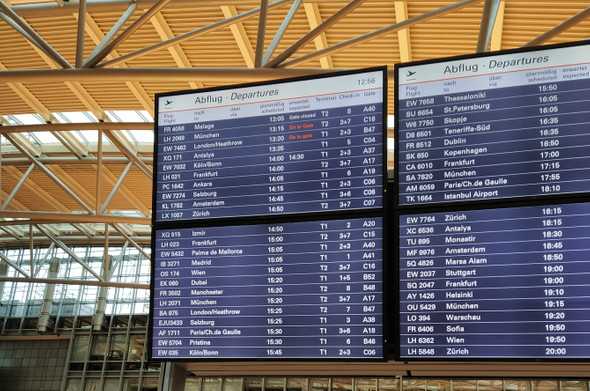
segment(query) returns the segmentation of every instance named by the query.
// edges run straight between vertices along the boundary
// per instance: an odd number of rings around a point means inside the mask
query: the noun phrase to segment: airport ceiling
[[[86,0],[86,12],[79,14],[79,1],[0,0],[0,173],[0,247],[28,245],[32,236],[35,245],[47,245],[59,239],[61,244],[104,243],[106,230],[112,243],[149,244],[153,134],[151,130],[154,93],[275,78],[326,71],[395,64],[401,62],[520,47],[532,42],[555,43],[585,39],[590,36],[589,2],[582,0],[545,1],[525,0],[275,0],[268,3],[264,33],[259,35],[259,13],[263,0],[140,0],[133,2],[118,0]],[[390,77],[389,112],[393,113],[392,85]],[[78,36],[79,18],[83,22],[85,34]],[[265,60],[272,47],[270,62]],[[265,45],[257,44],[261,36]]]

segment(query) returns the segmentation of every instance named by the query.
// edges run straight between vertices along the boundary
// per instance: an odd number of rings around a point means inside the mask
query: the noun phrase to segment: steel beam
[[[87,60],[83,63],[82,67],[87,67],[90,62],[95,61],[97,55],[103,51],[107,45],[120,30],[133,14],[136,10],[137,4],[136,2],[131,2],[128,7],[125,11],[106,34],[102,38],[91,53]]]
[[[65,285],[88,286],[119,288],[144,289],[149,290],[151,285],[147,284],[131,283],[106,281],[88,280],[62,279],[39,278],[23,277],[8,277],[0,276],[0,282],[32,283],[46,284]]]
[[[2,254],[0,254],[0,261],[4,262],[8,265],[13,268],[22,275],[26,278],[30,278],[30,276],[21,268],[5,256]],[[2,278],[9,278],[7,277],[0,277],[0,281],[2,281]]]
[[[146,22],[150,20],[152,16],[158,12],[168,4],[172,0],[158,0],[153,6],[137,19],[126,29],[111,41],[91,59],[85,63],[86,67],[94,67],[101,61],[111,52],[115,49],[126,39],[145,24]]]
[[[77,32],[76,59],[75,64],[76,68],[81,68],[83,63],[84,49],[85,28],[86,12],[86,0],[80,0],[78,8],[78,19]]]
[[[303,46],[314,39],[320,34],[361,5],[364,0],[352,0],[345,6],[328,18],[321,24],[306,34],[289,47],[266,64],[267,67],[277,67]]]
[[[125,81],[126,85],[137,100],[144,109],[153,116],[154,105],[152,99],[145,89],[140,83],[132,81]],[[87,15],[87,32],[95,44],[99,45],[104,38],[104,34],[98,24],[94,20],[91,15]],[[119,55],[114,49],[111,54],[106,58],[109,59]],[[126,64],[121,64],[120,67],[127,67]]]
[[[283,19],[280,25],[271,42],[265,52],[262,59],[263,64],[266,64],[278,46],[287,29],[301,5],[303,0],[294,0],[289,10],[286,15]]]
[[[31,164],[28,168],[21,176],[16,184],[10,193],[2,203],[0,207],[0,210],[3,210],[7,208],[10,203],[14,198],[25,182],[34,169],[35,165]]]
[[[178,44],[187,40],[195,38],[208,32],[214,31],[237,22],[256,15],[260,12],[260,8],[256,8],[230,18],[226,18],[208,25],[194,29],[170,39],[127,54],[116,58],[116,59],[104,62],[99,65],[102,67],[112,66],[147,54],[159,50]],[[268,9],[273,8],[290,0],[278,0],[269,4]]]
[[[21,82],[32,83],[43,82],[47,83],[71,81],[84,82],[119,82],[123,80],[130,81],[149,81],[166,82],[177,81],[181,82],[196,81],[234,82],[255,81],[264,81],[281,78],[315,75],[327,71],[322,69],[310,68],[284,69],[258,68],[251,69],[239,68],[191,68],[187,69],[177,68],[122,68],[108,69],[95,69],[47,70],[28,70],[0,71],[0,82]],[[463,0],[471,2],[478,0]]]
[[[390,24],[378,29],[341,42],[325,49],[313,52],[296,58],[290,61],[284,62],[279,66],[286,67],[308,62],[316,58],[320,58],[334,52],[366,42],[388,33],[398,31],[407,28],[412,25],[461,9],[480,0],[462,0],[427,12],[405,20],[399,23]]]
[[[480,30],[478,38],[477,49],[476,49],[478,53],[489,51],[494,27],[500,5],[500,0],[485,0],[484,3],[482,15],[481,20]]]
[[[135,217],[111,215],[91,215],[74,213],[52,212],[45,211],[41,212],[37,211],[22,211],[0,210],[0,218],[27,219],[18,221],[0,221],[0,226],[26,225],[30,223],[37,224],[66,223],[104,223],[113,224],[117,223],[128,224],[151,225],[151,219],[142,217]]]
[[[117,135],[107,130],[103,132],[117,148],[132,162],[149,178],[152,179],[153,175],[152,169],[139,158],[136,151],[132,150],[128,144],[122,139]]]
[[[7,17],[11,19],[20,27],[19,33],[25,32],[27,34],[22,34],[25,39],[30,40],[55,62],[63,68],[71,68],[71,66],[66,59],[62,56],[38,34],[32,27],[9,6],[2,0],[0,0],[0,12],[3,12]]]
[[[128,235],[121,226],[117,224],[113,224],[114,229],[118,232],[148,260],[150,259],[150,255],[145,252],[143,248]]]
[[[0,134],[39,132],[66,132],[86,130],[110,130],[114,131],[127,130],[153,130],[154,126],[154,122],[98,122],[96,123],[50,123],[35,125],[12,125],[0,126]]]
[[[50,45],[22,18],[7,5],[4,0],[0,0],[0,12],[2,12],[15,23],[8,23],[27,40],[31,42],[40,49],[56,63],[60,65],[63,68],[70,68],[72,67],[69,62]],[[21,28],[16,30],[15,25]]]
[[[44,290],[43,302],[41,307],[37,326],[37,330],[42,333],[47,331],[47,326],[49,322],[53,302],[53,298],[55,289],[55,285],[51,284],[47,284]],[[48,274],[48,279],[54,279],[58,277],[59,270],[60,264],[59,259],[54,259],[52,263],[50,264]]]
[[[8,138],[14,146],[18,149],[24,154],[52,180],[68,194],[85,209],[89,212],[93,209],[87,204],[73,191],[56,175],[50,170],[34,156],[25,148],[17,142],[10,136]]]
[[[571,28],[575,26],[586,19],[590,16],[590,7],[588,7],[569,18],[565,20],[553,28],[525,44],[524,47],[536,46],[544,43],[554,37]]]
[[[133,164],[131,161],[126,166],[113,186],[110,193],[109,193],[100,207],[98,213],[101,214],[105,213],[112,200],[121,187]]]
[[[261,67],[263,58],[266,29],[266,25],[268,10],[268,0],[260,0],[261,6],[260,4],[259,20],[258,25],[256,46],[255,57],[255,68]]]
[[[102,277],[97,273],[85,262],[81,259],[66,245],[53,235],[46,229],[42,225],[36,224],[35,227],[45,235],[60,248],[69,255],[72,259],[78,263],[86,270],[92,275],[100,281],[103,281]]]

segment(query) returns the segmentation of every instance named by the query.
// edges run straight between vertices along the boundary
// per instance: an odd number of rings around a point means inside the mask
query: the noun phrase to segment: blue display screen
[[[383,286],[382,282],[383,244],[383,218],[355,218],[270,224],[155,230],[153,292],[152,357],[156,359],[259,359],[263,358],[322,359],[383,359]]]
[[[568,204],[399,215],[400,309],[400,342],[402,359],[422,358],[443,359],[512,358],[535,359],[590,359],[590,236],[590,203]]]
[[[277,215],[381,208],[383,204],[383,163],[384,137],[383,70],[370,72],[215,91],[190,93],[159,98],[157,135],[157,167],[155,199],[156,222],[250,216]]]
[[[547,195],[590,192],[590,110],[587,104],[590,97],[590,58],[585,47],[574,46],[521,53],[508,54],[401,67],[399,71],[399,99],[397,107],[398,170],[399,190],[398,204],[405,206],[427,204],[492,200]]]

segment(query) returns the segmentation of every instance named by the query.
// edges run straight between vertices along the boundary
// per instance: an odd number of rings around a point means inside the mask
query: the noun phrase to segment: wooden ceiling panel
[[[536,2],[533,8],[529,0],[511,0],[506,2],[504,23],[503,46],[506,48],[519,47],[559,24],[589,6],[588,2],[584,0],[572,1],[571,0],[555,2],[542,1]],[[587,19],[556,37],[546,43],[555,43],[586,39],[590,36],[590,20]]]
[[[483,7],[480,1],[463,8],[431,19],[424,23],[419,23],[410,28],[413,59],[419,60],[473,53],[475,52],[480,28]],[[408,17],[413,17],[455,2],[453,1],[409,1],[408,6]]]
[[[91,95],[101,107],[104,110],[129,110],[142,109],[142,107],[126,85],[123,82],[119,83],[82,83],[83,86]]]
[[[8,87],[8,85],[0,83],[0,115],[17,114],[30,113],[31,109],[19,96],[15,94],[13,90]]]
[[[67,106],[69,111],[86,111],[87,109],[85,105],[78,99],[66,85],[62,83],[26,83],[25,86],[35,97],[41,101],[48,110],[52,112],[67,111],[62,109]],[[30,108],[28,112],[32,112]]]

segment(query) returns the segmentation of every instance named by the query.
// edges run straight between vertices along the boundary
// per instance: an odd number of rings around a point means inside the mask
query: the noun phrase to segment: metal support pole
[[[159,0],[147,11],[136,20],[125,30],[115,38],[100,51],[91,59],[86,63],[86,67],[93,67],[101,61],[110,53],[120,45],[120,44],[148,21],[150,20],[152,16],[158,12],[168,4],[172,0]]]
[[[71,68],[71,66],[63,56],[62,56],[39,35],[26,21],[13,11],[11,7],[6,4],[4,0],[0,0],[0,12],[2,12],[16,24],[19,28],[18,32],[24,31],[27,34],[23,34],[24,38],[31,41],[36,46],[40,48],[46,55],[63,68]]]
[[[268,47],[263,56],[262,64],[266,64],[267,63],[278,46],[288,27],[301,5],[302,0],[294,0],[287,14],[281,23],[271,42]]]
[[[159,50],[173,46],[187,40],[195,38],[208,32],[214,31],[237,22],[256,15],[260,12],[260,8],[256,8],[230,18],[226,18],[208,25],[201,27],[192,30],[167,40],[130,53],[100,64],[100,67],[112,66],[147,54]],[[289,1],[290,0],[278,0],[269,4],[269,9]]]
[[[317,58],[325,56],[329,54],[373,39],[385,34],[407,28],[417,23],[426,21],[435,17],[443,15],[463,8],[471,4],[481,0],[461,0],[410,18],[398,23],[391,24],[378,29],[341,42],[324,49],[320,50],[301,56],[289,61],[280,64],[280,67],[286,67],[307,62]]]
[[[11,142],[11,143],[24,154],[51,179],[77,202],[88,212],[92,211],[92,208],[88,205],[72,190],[56,175],[50,170],[34,156],[28,150],[21,145],[16,140],[11,137],[6,136]]]
[[[10,193],[3,202],[0,207],[0,210],[3,210],[7,208],[10,203],[14,198],[32,172],[34,168],[35,164],[31,164],[28,168],[22,175]],[[0,160],[1,162],[1,158],[0,156]]]
[[[115,183],[111,191],[106,198],[104,202],[100,207],[99,214],[105,213],[113,198],[119,190],[123,183],[130,170],[134,163],[129,162],[124,169]]]
[[[103,159],[103,131],[99,129],[98,131],[97,150],[97,167],[96,184],[95,207],[95,214],[98,215],[102,213],[101,208],[102,179]]]
[[[478,35],[477,52],[479,53],[483,52],[488,51],[490,47],[492,34],[496,18],[497,17],[500,4],[500,0],[485,0],[482,15],[479,36]]]
[[[29,258],[30,268],[30,275],[33,276],[35,275],[34,258],[34,249],[33,232],[33,228],[32,224],[29,224],[29,252],[30,260]]]
[[[37,329],[40,332],[46,332],[52,308],[55,285],[51,284],[47,284],[44,291],[44,295],[43,302],[38,320]],[[53,279],[58,278],[59,268],[60,264],[59,259],[54,259],[52,263],[50,264],[48,274],[48,278]]]
[[[88,63],[94,61],[99,53],[103,51],[106,46],[120,30],[133,14],[137,6],[137,2],[132,2],[127,9],[121,16],[108,32],[97,45],[90,55],[88,59],[83,63],[82,67],[87,67]]]
[[[590,6],[575,15],[567,19],[553,28],[548,31],[525,44],[524,47],[536,46],[546,42],[552,38],[573,27],[589,17],[590,15]]]
[[[80,0],[78,7],[78,21],[77,38],[76,55],[76,59],[75,64],[76,68],[80,68],[83,64],[84,46],[85,31],[86,15],[86,0]]]
[[[40,225],[36,225],[36,228],[40,231],[59,247],[71,257],[75,261],[79,264],[92,275],[100,281],[104,281],[103,280],[100,275],[90,268],[90,266],[76,255],[71,249],[53,235],[45,228]]]
[[[267,67],[277,67],[303,46],[314,39],[316,37],[358,7],[365,0],[352,0],[345,6],[328,18],[318,26],[305,35],[280,54],[266,64]]]
[[[26,278],[30,278],[30,276],[21,268],[15,263],[13,262],[4,255],[0,253],[0,261],[2,261],[14,269]],[[10,277],[0,277],[0,279],[4,278],[6,282],[11,280],[6,279]]]
[[[261,0],[260,3],[259,24],[258,22],[257,38],[255,56],[255,67],[257,68],[261,66],[263,57],[266,28],[266,24],[268,9],[268,0]]]
[[[107,302],[108,292],[108,287],[102,286],[99,290],[97,298],[96,307],[93,322],[93,329],[96,331],[100,331],[103,325]],[[111,267],[109,252],[109,226],[105,223],[105,229],[104,237],[105,235],[104,247],[102,273],[101,273],[103,281],[108,281],[110,273]]]

